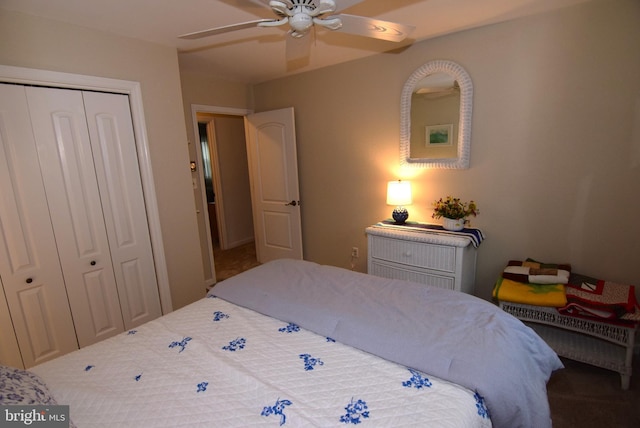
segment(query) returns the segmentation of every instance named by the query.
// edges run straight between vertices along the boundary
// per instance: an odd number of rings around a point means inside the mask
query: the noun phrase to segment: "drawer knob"
[[[406,251],[402,254],[406,257],[411,257],[412,255],[413,254],[409,251]]]
[[[33,279],[31,278],[27,278],[26,281],[27,284],[31,284],[33,281]]]

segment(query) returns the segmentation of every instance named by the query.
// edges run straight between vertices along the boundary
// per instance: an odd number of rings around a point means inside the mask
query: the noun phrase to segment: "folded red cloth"
[[[635,295],[635,287],[631,285],[620,284],[608,281],[596,279],[575,274],[571,276],[566,288],[567,305],[562,308],[558,308],[559,312],[572,315],[582,315],[599,318],[608,319],[620,319],[626,314],[632,313],[636,312],[637,302]]]

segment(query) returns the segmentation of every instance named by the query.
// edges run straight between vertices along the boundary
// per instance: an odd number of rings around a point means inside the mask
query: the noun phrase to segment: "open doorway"
[[[198,110],[194,111],[194,119],[197,124],[197,137],[199,141],[197,147],[202,194],[206,231],[203,235],[209,240],[205,246],[209,248],[213,275],[211,285],[257,265],[253,224],[243,115]]]

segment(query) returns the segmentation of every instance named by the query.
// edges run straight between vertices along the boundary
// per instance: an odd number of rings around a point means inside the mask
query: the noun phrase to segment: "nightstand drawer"
[[[379,236],[370,236],[371,240],[371,245],[369,249],[369,253],[372,258],[384,260],[410,266],[435,270],[451,273],[455,273],[456,263],[456,251],[455,247],[429,244],[421,242],[415,242]]]
[[[409,269],[405,267],[373,261],[372,260],[370,274],[377,276],[388,278],[405,280],[433,286],[446,289],[455,290],[455,278],[452,276],[446,276],[436,275],[428,272]]]

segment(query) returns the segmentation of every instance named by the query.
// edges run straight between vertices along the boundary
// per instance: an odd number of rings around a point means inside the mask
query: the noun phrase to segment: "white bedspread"
[[[209,297],[138,328],[63,357],[32,368],[47,384],[59,404],[70,404],[71,419],[79,427],[165,427],[330,426],[346,426],[360,423],[364,426],[491,427],[482,398],[468,389],[404,367],[339,343],[284,322],[273,319],[215,297]]]

